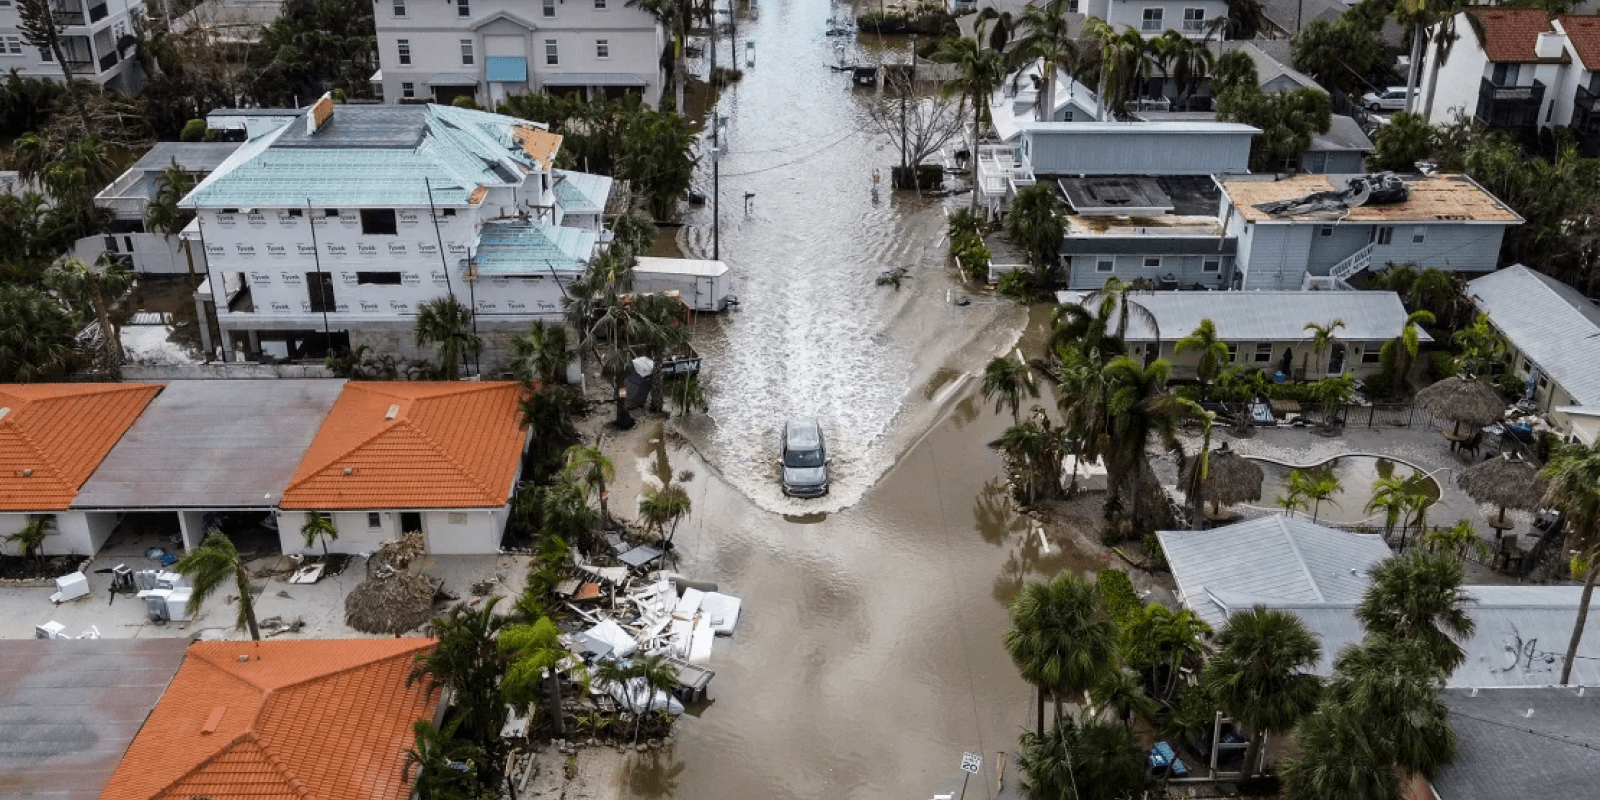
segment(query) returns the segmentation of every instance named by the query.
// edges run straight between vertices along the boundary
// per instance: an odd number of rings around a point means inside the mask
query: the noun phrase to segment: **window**
[[[470,4],[470,0],[456,0],[457,10],[459,17],[471,17]]]
[[[1521,65],[1516,63],[1499,63],[1494,66],[1492,77],[1492,84],[1504,87],[1518,85]]]
[[[461,64],[470,66],[474,64],[473,41],[470,39],[460,39],[461,59]]]
[[[1142,31],[1160,31],[1164,27],[1163,23],[1164,9],[1160,8],[1143,8],[1142,25]]]
[[[456,214],[456,209],[452,208],[446,208],[441,210],[441,215],[446,218],[453,218]]]
[[[1226,343],[1227,353],[1227,363],[1233,363],[1237,358],[1238,345],[1235,343]]]
[[[1203,30],[1205,25],[1205,12],[1203,8],[1186,8],[1184,11],[1184,24],[1183,28],[1185,32],[1198,32]]]
[[[381,527],[381,515],[377,512],[367,512],[367,526],[374,529]]]
[[[48,48],[39,48],[41,60],[45,62],[53,62],[54,60],[53,52]]]
[[[596,54],[598,59],[609,59],[609,42],[605,39],[598,39],[596,42]]]
[[[392,235],[397,234],[397,221],[395,209],[361,209],[359,213],[363,234],[372,235]]]
[[[402,285],[402,276],[400,272],[379,272],[357,271],[357,285]]]
[[[1202,272],[1220,272],[1220,257],[1207,257],[1203,259]]]
[[[542,0],[542,16],[546,18],[552,18],[556,16],[556,0]]]
[[[1113,271],[1115,262],[1114,258],[1108,257],[1101,257],[1096,260],[1096,272],[1108,273]]]
[[[401,93],[403,98],[415,98],[415,87],[413,82],[403,82],[401,85]]]
[[[1158,256],[1152,256],[1143,258],[1143,266],[1148,269],[1159,269],[1162,264],[1162,259]]]
[[[411,65],[411,55],[409,39],[398,39],[396,43],[398,54],[399,64],[404,65]]]
[[[1394,230],[1393,226],[1381,226],[1376,229],[1376,238],[1377,244],[1384,245],[1390,245],[1392,242]]]
[[[1324,224],[1319,226],[1319,235],[1323,237],[1330,237],[1333,235],[1334,227],[1332,224]]]
[[[1415,244],[1421,244],[1425,243],[1426,233],[1426,228],[1422,226],[1418,226],[1413,230],[1412,243]]]
[[[1265,363],[1271,361],[1272,351],[1272,343],[1258,343],[1255,350],[1254,361],[1258,363]]]
[[[406,17],[406,9],[405,0],[393,0],[393,15],[396,17]]]
[[[546,65],[558,65],[559,61],[557,40],[551,39],[545,40]]]
[[[294,218],[302,218],[304,215],[304,209],[287,209],[286,212],[287,216]]]
[[[0,36],[0,52],[9,55],[21,55],[23,52],[23,42],[20,36],[12,35]]]
[[[333,288],[333,277],[331,273],[321,272],[305,273],[310,308],[311,312],[337,312]]]
[[[607,0],[594,0],[594,8],[597,10],[606,10],[607,6]]]
[[[339,218],[339,213],[338,209],[325,209],[324,216],[327,218]]]
[[[1364,348],[1361,359],[1361,363],[1366,364],[1376,364],[1381,363],[1381,348],[1374,345],[1369,345]]]

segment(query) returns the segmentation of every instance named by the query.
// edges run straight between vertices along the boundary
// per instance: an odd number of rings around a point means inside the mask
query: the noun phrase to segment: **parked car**
[[[1370,111],[1391,111],[1404,109],[1406,101],[1406,86],[1392,87],[1382,91],[1365,93],[1362,98],[1362,105]]]
[[[828,493],[828,458],[823,434],[816,420],[808,418],[797,418],[784,425],[780,443],[781,486],[786,495],[801,497],[817,497]]]

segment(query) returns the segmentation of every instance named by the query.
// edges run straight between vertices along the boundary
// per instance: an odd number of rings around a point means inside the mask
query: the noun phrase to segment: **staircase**
[[[1355,274],[1370,267],[1374,244],[1369,244],[1334,266],[1328,276],[1336,281],[1344,281]]]

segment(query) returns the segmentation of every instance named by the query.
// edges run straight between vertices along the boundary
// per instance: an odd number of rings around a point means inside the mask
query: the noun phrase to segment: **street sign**
[[[980,754],[968,752],[964,752],[962,758],[961,765],[961,769],[970,774],[977,774],[981,769],[982,758]]]

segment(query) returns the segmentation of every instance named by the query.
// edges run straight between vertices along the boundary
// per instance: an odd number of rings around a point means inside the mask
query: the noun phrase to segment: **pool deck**
[[[1463,518],[1471,521],[1481,537],[1492,547],[1496,539],[1487,521],[1497,510],[1478,504],[1457,487],[1455,475],[1475,462],[1452,453],[1441,431],[1423,427],[1346,428],[1333,435],[1325,435],[1310,428],[1256,428],[1248,436],[1238,437],[1231,428],[1217,428],[1213,430],[1212,447],[1224,442],[1241,455],[1296,466],[1313,466],[1337,457],[1359,455],[1394,459],[1417,468],[1434,478],[1441,490],[1440,502],[1429,510],[1429,526],[1452,525]],[[1527,582],[1468,562],[1468,584],[1518,584]],[[1167,484],[1175,483],[1175,464],[1171,454],[1151,452],[1157,472]],[[1246,519],[1281,512],[1270,505],[1272,499],[1265,494],[1257,505],[1235,507]],[[1534,516],[1526,511],[1506,511],[1506,517],[1517,524],[1509,533],[1527,532]],[[1179,434],[1186,452],[1193,452],[1201,445],[1201,437],[1187,430]]]

